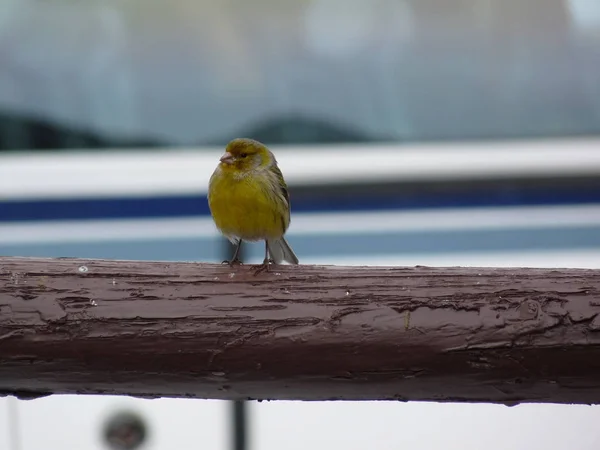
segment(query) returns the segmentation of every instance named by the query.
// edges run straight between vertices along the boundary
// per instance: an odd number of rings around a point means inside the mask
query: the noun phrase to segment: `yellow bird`
[[[231,261],[224,261],[231,265],[239,263],[239,253],[242,241],[265,241],[265,257],[262,269],[268,270],[270,261],[276,264],[286,261],[292,264],[298,264],[299,260],[284,237],[290,223],[290,200],[286,184],[273,153],[263,144],[255,140],[244,138],[238,138],[229,142],[219,164],[210,178],[208,192],[208,201],[213,219],[219,231],[237,247]]]

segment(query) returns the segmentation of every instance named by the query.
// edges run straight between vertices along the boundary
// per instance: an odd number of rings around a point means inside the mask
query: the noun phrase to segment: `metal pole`
[[[232,419],[232,450],[247,450],[248,447],[247,442],[247,409],[245,401],[231,401],[233,414]]]

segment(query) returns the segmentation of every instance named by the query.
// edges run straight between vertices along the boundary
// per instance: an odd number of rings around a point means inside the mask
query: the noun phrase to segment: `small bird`
[[[290,200],[286,184],[273,153],[264,145],[256,140],[245,138],[236,138],[229,142],[219,164],[210,178],[208,192],[208,201],[212,217],[219,231],[236,246],[232,259],[223,263],[240,264],[239,255],[242,241],[265,241],[265,258],[259,270],[269,270],[269,263],[279,264],[286,261],[292,264],[298,264],[299,260],[284,237],[290,223]]]

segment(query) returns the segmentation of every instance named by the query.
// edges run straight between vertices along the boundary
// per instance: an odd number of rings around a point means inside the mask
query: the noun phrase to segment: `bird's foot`
[[[259,265],[254,274],[255,275],[257,275],[262,272],[265,271],[269,272],[270,271],[269,268],[271,264],[274,264],[274,260],[270,259],[265,259],[261,265]]]
[[[230,260],[225,260],[221,263],[223,264],[227,264],[232,267],[235,265],[240,265],[243,263],[237,258]]]

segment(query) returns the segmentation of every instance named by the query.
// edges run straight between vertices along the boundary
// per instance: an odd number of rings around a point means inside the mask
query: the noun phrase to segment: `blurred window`
[[[574,136],[600,133],[600,8],[598,0],[255,0],[192,0],[70,1],[4,0],[0,13],[0,146],[1,150],[222,145],[234,136],[249,136],[271,143],[393,142]]]

